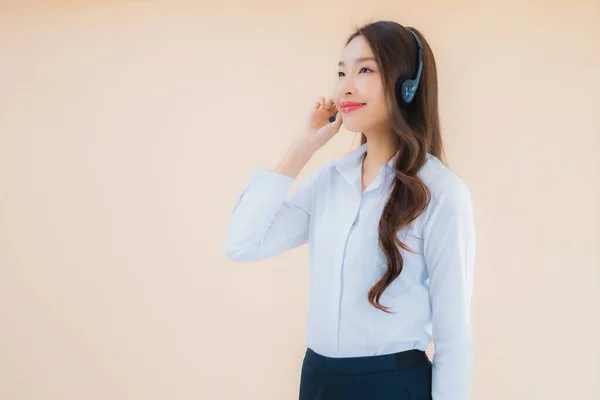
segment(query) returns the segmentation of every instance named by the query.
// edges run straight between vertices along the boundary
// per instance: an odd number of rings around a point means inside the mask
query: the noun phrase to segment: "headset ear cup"
[[[415,96],[417,88],[417,83],[414,79],[409,79],[402,83],[401,88],[402,94],[402,98],[405,103],[408,104],[412,102]]]

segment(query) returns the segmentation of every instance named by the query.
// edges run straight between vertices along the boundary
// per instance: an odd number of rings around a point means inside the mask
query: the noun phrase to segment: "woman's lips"
[[[344,106],[340,108],[340,109],[342,113],[347,113],[358,109],[364,106],[366,104],[359,104],[357,105]]]

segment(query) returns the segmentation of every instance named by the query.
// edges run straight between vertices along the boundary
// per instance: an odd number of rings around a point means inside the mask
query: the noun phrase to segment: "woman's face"
[[[386,128],[389,124],[389,117],[387,108],[385,104],[385,98],[380,71],[369,45],[363,36],[358,35],[344,49],[342,53],[342,60],[338,68],[338,77],[334,89],[333,97],[337,108],[342,114],[344,127],[353,132],[363,132],[378,131]],[[355,102],[361,104],[357,107],[344,107],[344,102]]]

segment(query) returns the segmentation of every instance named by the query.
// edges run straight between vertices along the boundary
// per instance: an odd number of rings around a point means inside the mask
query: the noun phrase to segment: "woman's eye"
[[[359,70],[361,71],[366,70],[372,72],[374,71],[372,70],[371,69],[367,67],[364,67]],[[338,73],[338,77],[340,77],[344,76],[344,72],[339,71]]]

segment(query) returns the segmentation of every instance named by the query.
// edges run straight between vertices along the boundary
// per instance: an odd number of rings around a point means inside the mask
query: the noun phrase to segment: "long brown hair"
[[[346,45],[357,36],[362,35],[370,45],[376,59],[381,75],[392,126],[391,134],[396,139],[398,155],[393,165],[395,176],[389,198],[384,207],[378,227],[379,244],[387,260],[387,269],[383,276],[370,290],[368,294],[369,302],[375,307],[383,311],[390,312],[378,302],[385,289],[401,274],[403,267],[403,259],[398,246],[408,251],[414,251],[399,240],[397,232],[424,212],[430,200],[430,193],[427,187],[416,174],[425,161],[428,152],[445,163],[438,111],[438,96],[436,63],[430,46],[419,31],[411,27],[404,27],[395,21],[378,21],[360,27],[347,39]],[[418,47],[415,39],[409,30],[418,35],[423,47],[423,66],[421,78],[413,101],[406,106],[400,106],[396,98],[396,81],[401,77],[415,78],[418,62]],[[366,143],[367,137],[361,132],[361,144]]]

